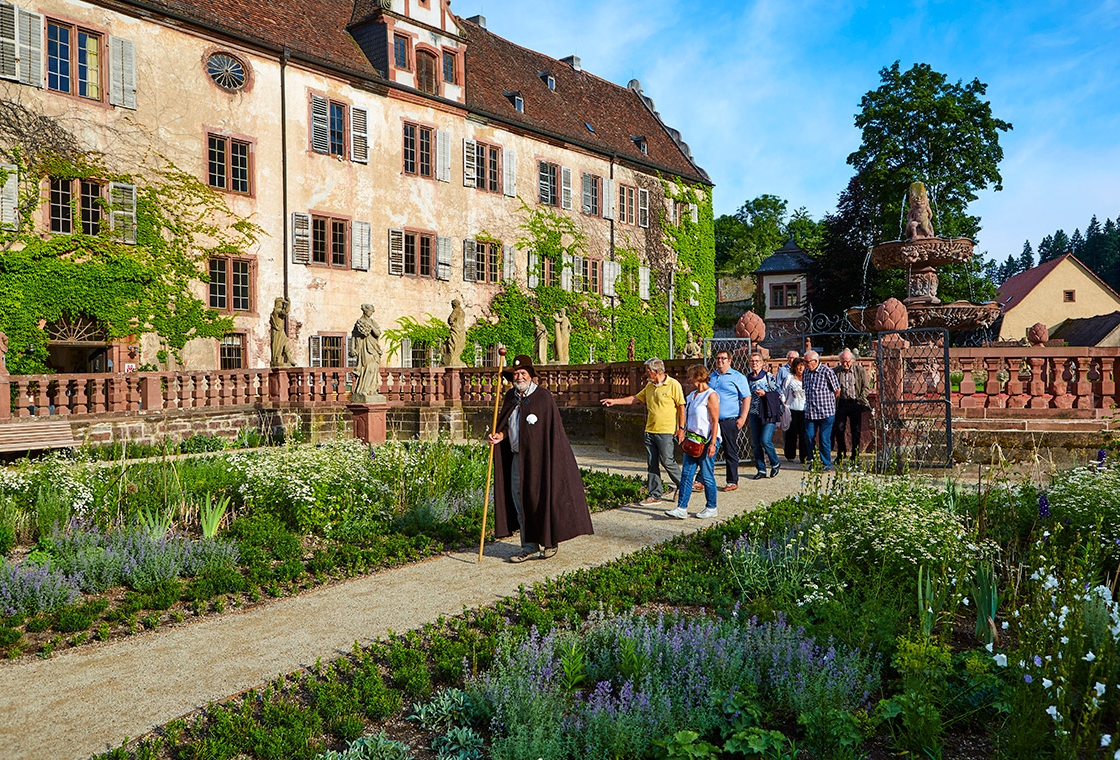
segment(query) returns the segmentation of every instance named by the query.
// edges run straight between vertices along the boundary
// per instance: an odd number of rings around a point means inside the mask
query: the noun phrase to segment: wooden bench
[[[17,452],[32,451],[56,448],[70,448],[79,446],[73,435],[69,422],[62,420],[35,420],[33,421],[0,423],[0,452]]]

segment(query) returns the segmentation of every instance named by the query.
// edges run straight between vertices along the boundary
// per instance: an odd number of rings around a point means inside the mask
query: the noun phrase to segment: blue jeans
[[[766,461],[768,457],[772,467],[778,467],[778,459],[773,440],[773,434],[776,427],[775,423],[762,423],[760,414],[749,414],[748,419],[756,468],[759,473],[767,473]]]
[[[823,419],[817,420],[805,419],[806,438],[808,449],[808,460],[811,462],[818,444],[816,439],[819,432],[820,459],[825,470],[832,468],[831,455],[831,434],[835,416],[830,416]]]
[[[706,501],[706,508],[715,510],[717,503],[717,490],[714,473],[715,463],[715,456],[706,456],[706,449],[704,457],[698,458],[693,457],[686,453],[683,454],[683,465],[678,494],[678,507],[687,510],[693,490],[693,486],[698,470],[701,482],[703,483]]]
[[[672,433],[659,434],[646,432],[644,437],[647,454],[647,487],[650,496],[660,498],[663,493],[663,483],[660,473],[660,465],[664,467],[672,482],[679,488],[681,477],[681,470],[674,458],[674,437]]]

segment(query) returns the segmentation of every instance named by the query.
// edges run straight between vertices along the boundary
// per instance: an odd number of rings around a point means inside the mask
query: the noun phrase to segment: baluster
[[[1113,404],[1120,402],[1120,398],[1117,397],[1117,387],[1115,376],[1117,361],[1116,357],[1110,356],[1101,356],[1099,367],[1100,378],[1098,382],[1098,392],[1101,398],[1101,408],[1106,409]]]
[[[38,376],[41,378],[36,381],[35,403],[36,411],[35,416],[50,416],[51,412],[49,407],[50,405],[48,393],[50,379],[46,376]]]
[[[55,414],[62,416],[67,416],[71,414],[71,391],[70,386],[74,378],[63,375],[58,375],[53,382],[54,388],[53,399]]]
[[[1053,396],[1052,403],[1054,407],[1064,409],[1072,408],[1076,398],[1071,391],[1074,386],[1075,372],[1075,360],[1068,356],[1049,359],[1051,370],[1050,376],[1052,380],[1050,387],[1050,392]]]
[[[221,385],[217,402],[221,406],[226,406],[238,404],[238,385],[241,380],[240,373],[236,371],[229,371],[218,375],[217,378]]]
[[[1075,376],[1071,391],[1075,397],[1074,407],[1080,409],[1092,409],[1095,405],[1093,394],[1093,384],[1090,379],[1093,369],[1092,359],[1086,356],[1074,359]]]
[[[987,379],[984,386],[984,391],[987,396],[987,407],[992,408],[1005,408],[1007,404],[1007,394],[1003,393],[1002,386],[999,376],[1002,366],[1002,357],[985,357],[984,363],[987,374]]]

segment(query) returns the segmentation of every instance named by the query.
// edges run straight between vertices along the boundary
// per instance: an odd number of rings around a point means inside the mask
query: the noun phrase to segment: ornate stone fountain
[[[944,304],[937,298],[938,282],[936,267],[969,261],[973,255],[974,242],[967,238],[947,238],[934,236],[932,218],[927,192],[922,182],[914,182],[909,189],[906,240],[892,241],[875,246],[871,253],[871,263],[879,270],[898,268],[907,270],[907,296],[902,302],[906,309],[910,328],[943,328],[953,332],[990,326],[1001,313],[997,303],[974,304],[965,300]],[[884,329],[875,323],[878,306],[849,308],[847,315],[852,323],[870,333]]]

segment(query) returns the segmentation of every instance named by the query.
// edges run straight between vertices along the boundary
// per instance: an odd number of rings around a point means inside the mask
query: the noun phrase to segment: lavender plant
[[[75,578],[51,567],[22,563],[15,566],[0,558],[0,612],[6,617],[35,614],[52,611],[63,605],[72,603],[79,595],[79,586]]]

